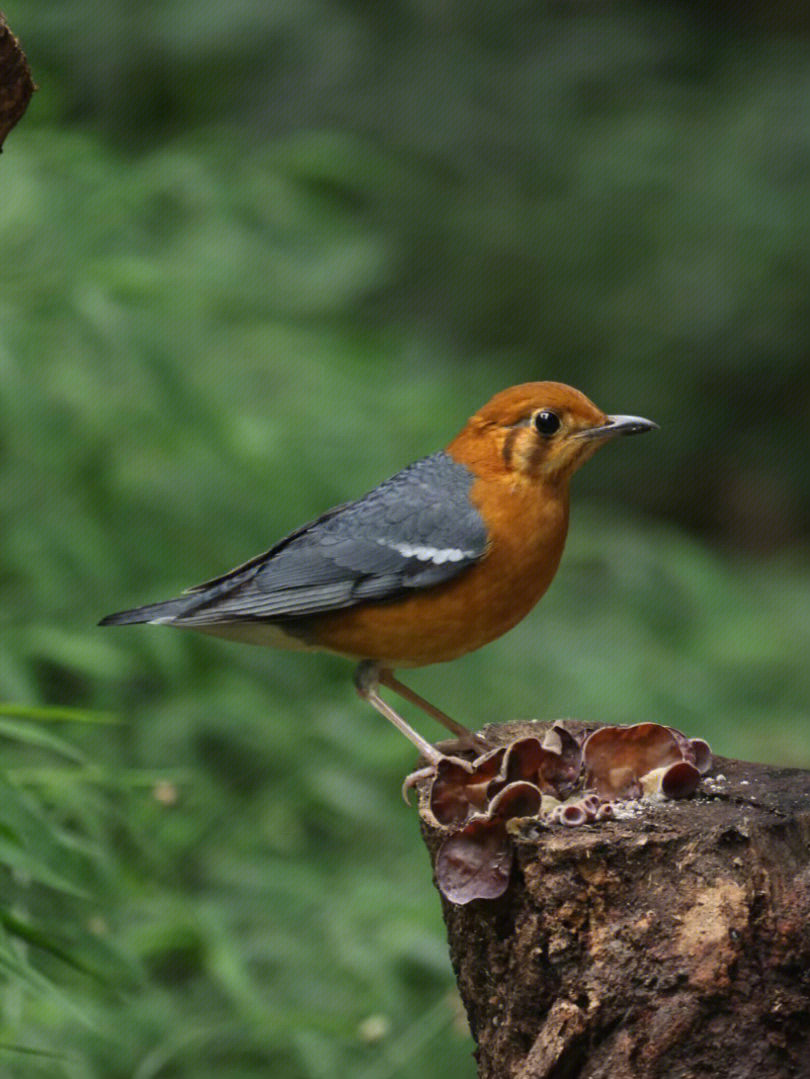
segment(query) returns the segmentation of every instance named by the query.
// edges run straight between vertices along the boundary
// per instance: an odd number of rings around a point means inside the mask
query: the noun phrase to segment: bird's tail
[[[177,618],[200,605],[200,597],[189,595],[162,602],[114,613],[105,617],[99,622],[99,626],[122,625],[144,623],[170,624]]]

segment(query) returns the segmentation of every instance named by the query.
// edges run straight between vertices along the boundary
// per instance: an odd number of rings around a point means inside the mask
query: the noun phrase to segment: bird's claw
[[[406,805],[410,806],[409,793],[410,790],[417,787],[425,780],[432,778],[436,773],[436,765],[432,764],[425,767],[413,771],[406,776],[402,784],[401,791],[403,799]]]

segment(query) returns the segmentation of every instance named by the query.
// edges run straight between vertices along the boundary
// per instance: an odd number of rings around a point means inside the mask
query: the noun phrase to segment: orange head
[[[606,441],[619,435],[638,433],[655,428],[656,424],[640,417],[623,415],[606,415],[583,394],[570,386],[555,382],[531,382],[512,387],[497,394],[473,416],[448,447],[449,454],[465,464],[480,476],[499,475],[534,483],[555,483],[566,480],[578,468]]]

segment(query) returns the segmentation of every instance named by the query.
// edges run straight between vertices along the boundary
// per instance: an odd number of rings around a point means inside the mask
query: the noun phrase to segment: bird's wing
[[[479,560],[486,551],[487,533],[484,521],[468,497],[475,476],[442,451],[413,464],[356,501],[340,506],[285,538],[272,549],[230,573],[195,587],[184,599],[183,608],[164,620],[183,625],[198,626],[236,621],[279,620],[316,615],[373,600],[386,600],[449,580]]]

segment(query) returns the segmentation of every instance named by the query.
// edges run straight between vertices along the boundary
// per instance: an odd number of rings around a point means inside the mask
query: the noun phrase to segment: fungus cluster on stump
[[[420,813],[427,825],[445,834],[435,860],[436,882],[445,898],[457,905],[476,899],[493,899],[503,894],[508,886],[512,863],[510,828],[517,819],[534,818],[546,825],[578,826],[615,817],[621,803],[651,795],[680,799],[693,793],[712,762],[708,743],[651,721],[627,727],[610,726],[572,731],[558,721],[540,737],[534,734],[518,737],[471,761],[461,756],[445,756],[420,786]],[[416,772],[416,783],[425,776]]]

